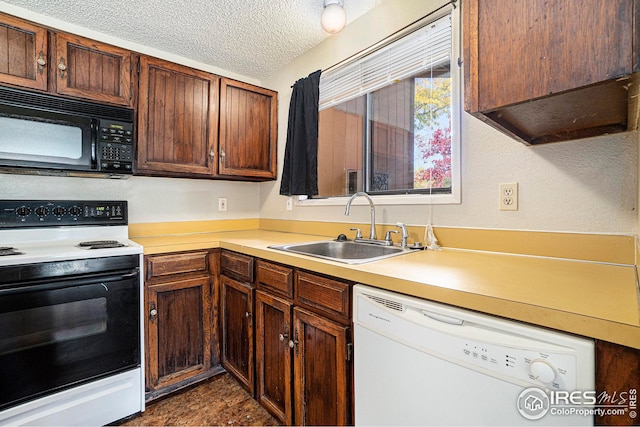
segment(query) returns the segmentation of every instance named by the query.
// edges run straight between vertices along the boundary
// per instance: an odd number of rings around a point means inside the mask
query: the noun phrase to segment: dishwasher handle
[[[437,321],[457,326],[462,326],[465,322],[461,319],[429,311],[425,310],[421,310],[425,316]]]

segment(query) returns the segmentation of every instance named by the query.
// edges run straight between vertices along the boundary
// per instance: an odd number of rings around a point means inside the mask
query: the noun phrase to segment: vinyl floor
[[[227,372],[206,381],[196,386],[147,404],[145,412],[119,423],[122,426],[279,426],[279,422],[274,418],[235,381]]]

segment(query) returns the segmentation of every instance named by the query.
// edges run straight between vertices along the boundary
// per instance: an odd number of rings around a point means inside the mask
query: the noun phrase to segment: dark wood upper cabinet
[[[21,86],[33,89],[47,90],[48,80],[48,52],[47,29],[8,15],[0,14],[0,83]]]
[[[219,145],[220,157],[219,174],[227,176],[240,176],[261,179],[276,179],[277,125],[277,93],[273,91],[222,77],[220,93],[220,140]]]
[[[136,174],[157,176],[259,181],[276,179],[277,158],[277,92],[226,78],[221,78],[210,73],[134,52],[71,34],[64,33],[17,18],[0,13],[0,84],[4,84],[43,91],[53,94],[137,108],[137,131]]]
[[[56,90],[58,94],[91,99],[96,101],[129,106],[133,105],[132,86],[132,52],[128,50],[101,43],[73,35],[57,33],[55,37],[56,50],[53,67],[56,77]]]
[[[138,143],[137,172],[144,174],[183,177],[212,177],[216,172],[218,117],[218,94],[219,78],[211,74],[155,58],[143,56],[140,61],[138,117]]]
[[[463,5],[463,35],[465,86],[465,110],[491,125],[527,144],[534,144],[567,140],[638,129],[639,45],[637,27],[640,22],[640,2],[632,0],[587,0],[572,2],[560,0],[466,0]]]
[[[8,15],[0,14],[0,83],[49,92],[54,94],[131,107],[133,106],[132,51],[73,35],[51,31],[47,28]]]

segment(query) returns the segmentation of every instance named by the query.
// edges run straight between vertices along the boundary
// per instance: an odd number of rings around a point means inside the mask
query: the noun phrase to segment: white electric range
[[[127,201],[29,200],[0,200],[0,424],[19,425],[104,425],[144,410],[144,395],[142,291],[142,247],[128,239]]]

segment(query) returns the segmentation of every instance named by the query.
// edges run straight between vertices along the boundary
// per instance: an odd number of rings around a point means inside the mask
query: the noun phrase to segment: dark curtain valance
[[[306,195],[310,196],[318,194],[317,162],[318,136],[318,113],[320,69],[307,77],[299,80],[294,84],[290,103],[286,144],[283,170],[280,190],[280,194],[288,196],[295,195]]]

